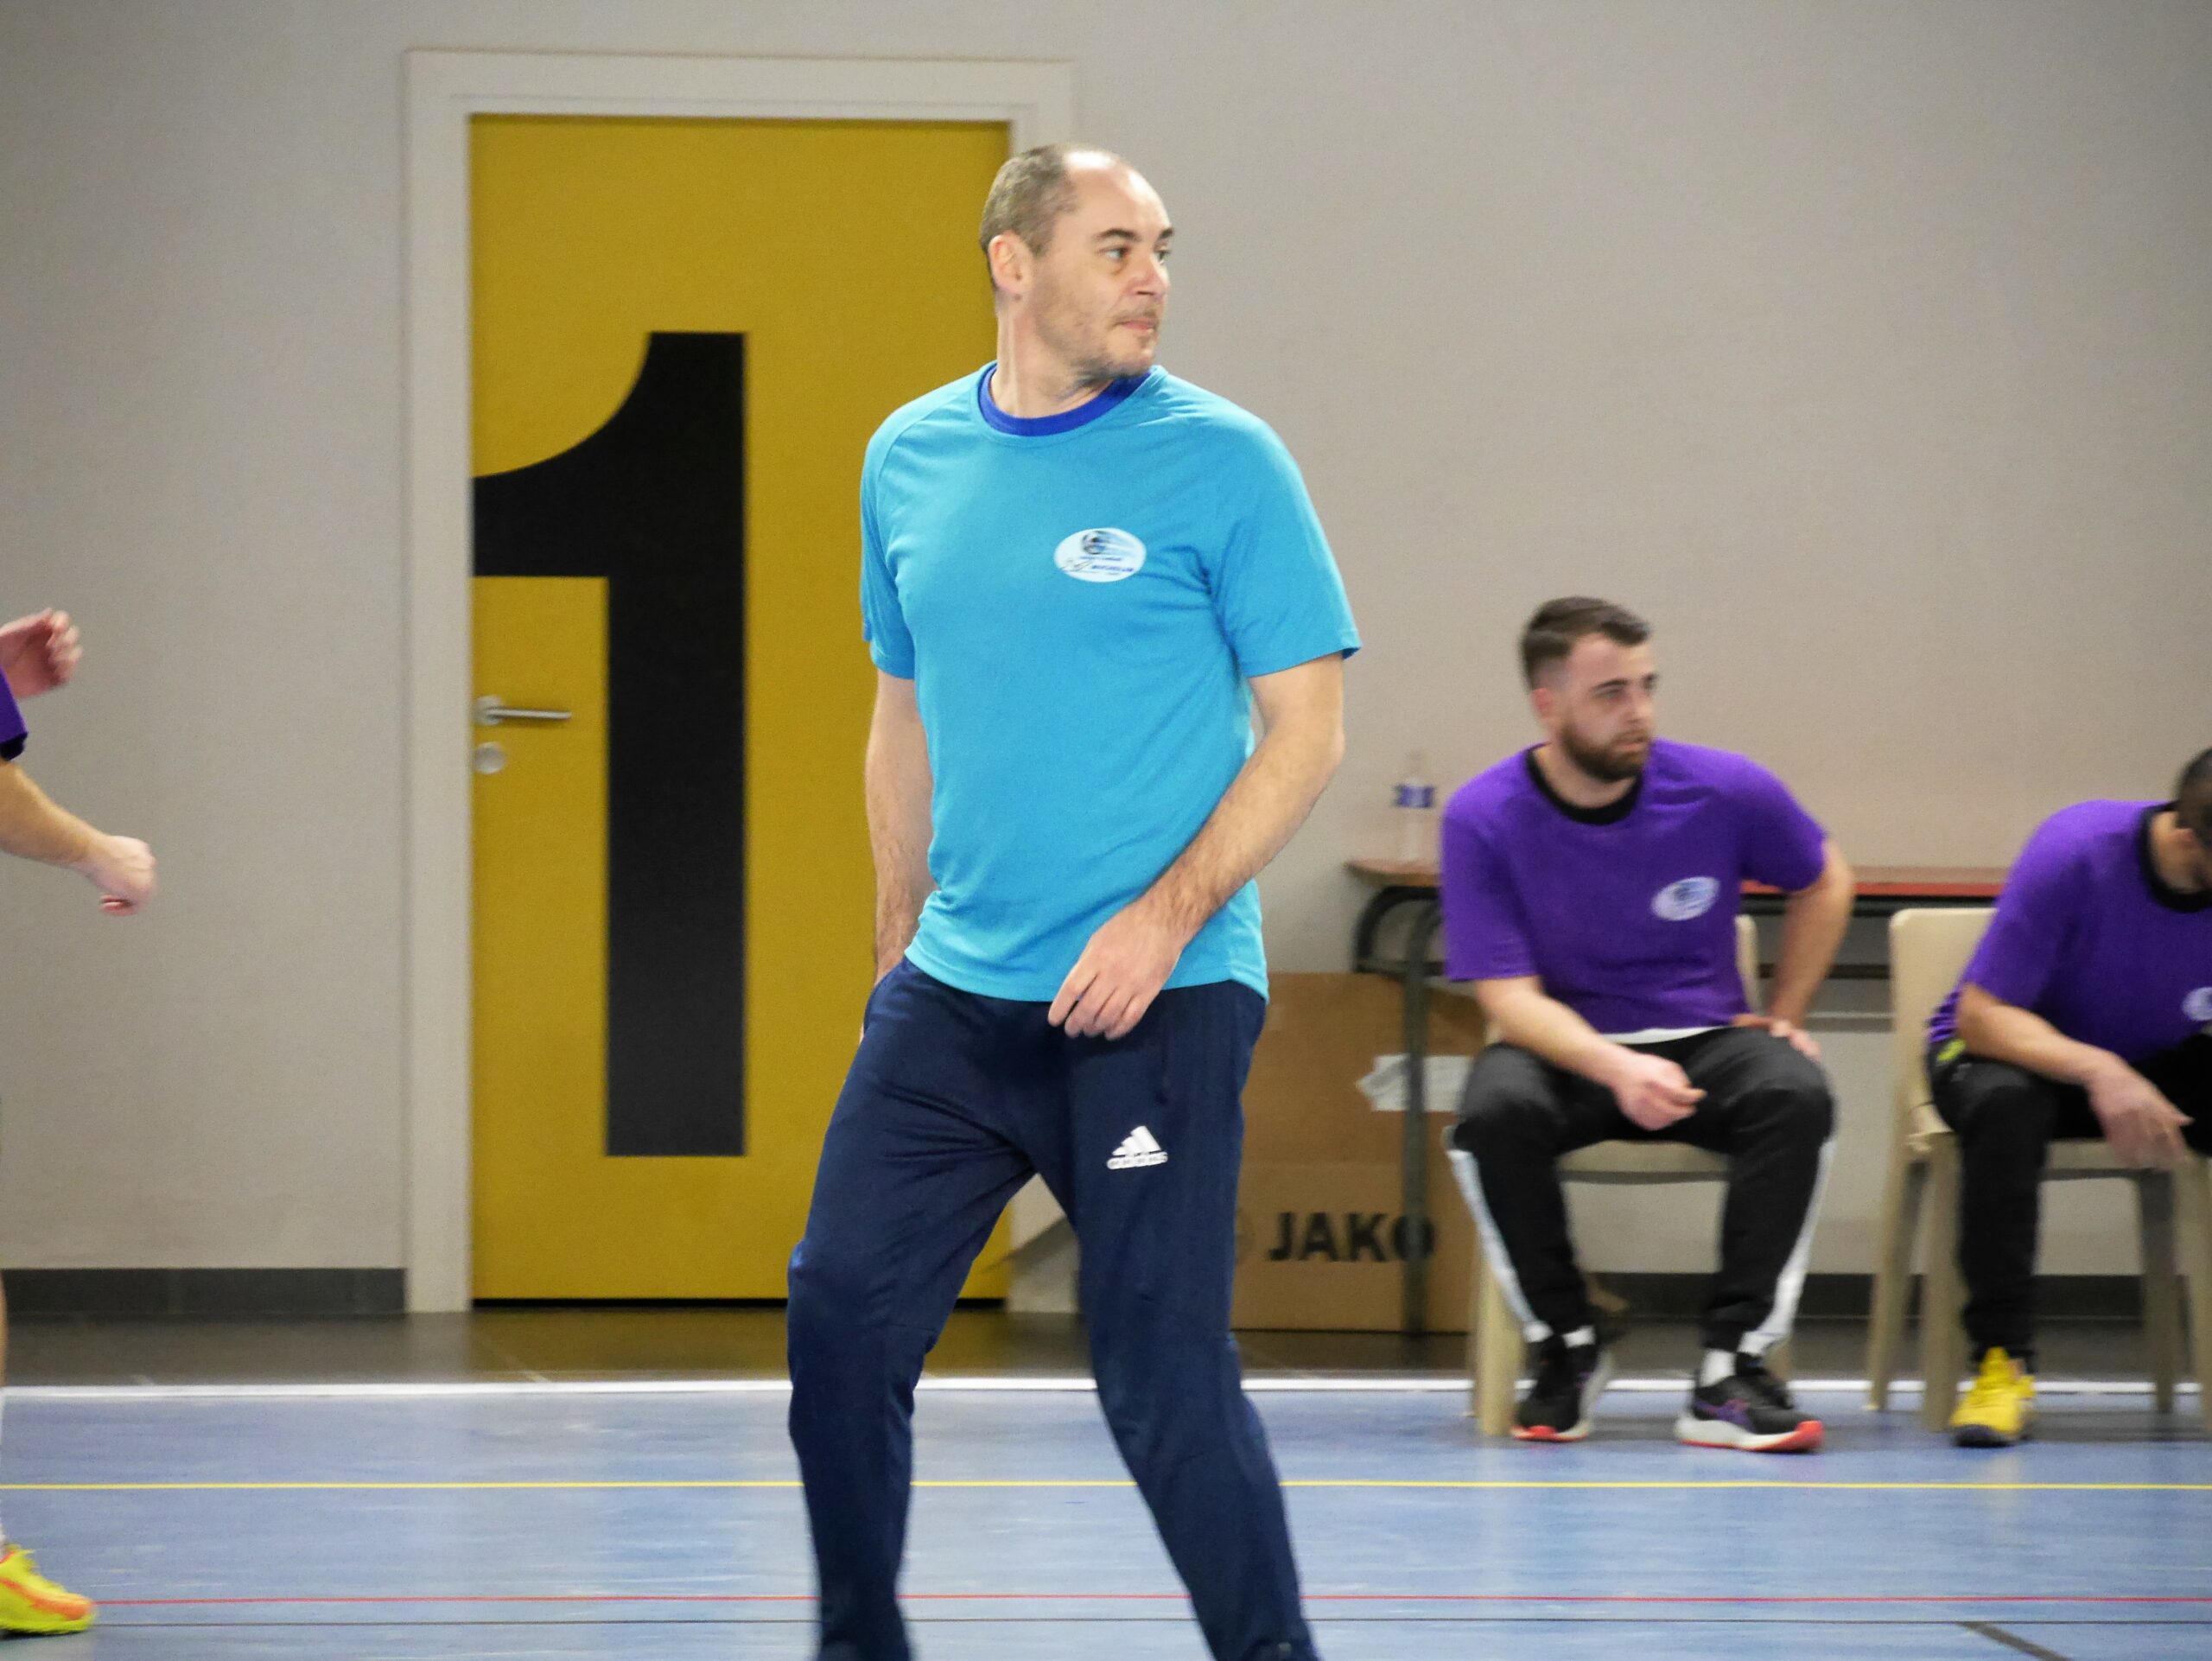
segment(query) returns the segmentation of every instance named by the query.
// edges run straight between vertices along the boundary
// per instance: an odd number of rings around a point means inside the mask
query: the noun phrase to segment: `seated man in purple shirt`
[[[1521,640],[1523,669],[1546,741],[1500,762],[1465,786],[1448,804],[1442,837],[1447,973],[1472,981],[1495,1041],[1474,1062],[1452,1140],[1452,1161],[1491,1259],[1535,1351],[1534,1381],[1516,1412],[1516,1438],[1568,1441],[1586,1436],[1610,1365],[1574,1256],[1556,1163],[1564,1154],[1603,1140],[1674,1140],[1726,1154],[1731,1162],[1717,1275],[1702,1322],[1703,1359],[1676,1434],[1684,1442],[1759,1451],[1807,1451],[1821,1444],[1822,1426],[1798,1410],[1763,1358],[1788,1334],[1802,1287],[1834,1117],[1832,1095],[1802,1022],[1848,920],[1854,885],[1847,865],[1777,779],[1742,756],[1654,737],[1656,671],[1646,624],[1605,601],[1570,597],[1541,607]],[[1751,1014],[1737,965],[1736,914],[1747,877],[1789,894],[1774,991],[1766,1015]]]
[[[2051,1138],[2104,1136],[2128,1167],[2169,1169],[2195,1151],[2212,1153],[2212,749],[2184,767],[2172,802],[2088,801],[2061,810],[2034,831],[2011,871],[1991,925],[1955,992],[1929,1022],[1930,1074],[1936,1106],[1960,1139],[1962,1181],[1960,1258],[1968,1292],[1964,1323],[1977,1355],[1977,1381],[1953,1416],[1954,1438],[1962,1446],[2010,1446],[2028,1431],[2033,1395],[2033,1280],[2042,1172]]]

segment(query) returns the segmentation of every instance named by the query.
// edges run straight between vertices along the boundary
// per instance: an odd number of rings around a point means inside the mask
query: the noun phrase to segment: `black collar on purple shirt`
[[[1580,824],[1599,825],[1616,824],[1628,817],[1639,799],[1644,777],[1640,772],[1629,791],[1615,801],[1599,808],[1586,808],[1567,801],[1555,791],[1537,760],[1535,746],[1523,752],[1523,760],[1529,779],[1542,796],[1564,815]]]
[[[2136,843],[2141,871],[2154,900],[2167,909],[2187,913],[2212,910],[2212,889],[2193,892],[2177,890],[2164,881],[2158,870],[2152,843],[2152,827],[2158,814],[2176,809],[2177,804],[2170,802],[2147,807],[2139,821]]]

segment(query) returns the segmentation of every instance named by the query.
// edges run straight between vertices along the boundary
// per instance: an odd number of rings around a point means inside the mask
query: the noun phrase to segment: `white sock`
[[[1598,1342],[1594,1327],[1586,1326],[1566,1335],[1564,1340],[1569,1348],[1593,1346]]]
[[[1736,1370],[1736,1357],[1730,1351],[1707,1350],[1703,1352],[1697,1382],[1700,1387],[1709,1386],[1732,1375]]]

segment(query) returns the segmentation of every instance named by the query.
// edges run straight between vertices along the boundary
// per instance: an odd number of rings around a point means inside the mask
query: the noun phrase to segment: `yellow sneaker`
[[[2000,1346],[1986,1351],[1976,1377],[1966,1397],[1955,1412],[1950,1422],[1955,1442],[1961,1447],[2010,1447],[2030,1434],[2035,1391],[2034,1378]]]
[[[96,1614],[93,1602],[65,1589],[39,1574],[32,1554],[19,1545],[10,1544],[0,1556],[0,1631],[45,1634],[78,1632],[92,1625]]]

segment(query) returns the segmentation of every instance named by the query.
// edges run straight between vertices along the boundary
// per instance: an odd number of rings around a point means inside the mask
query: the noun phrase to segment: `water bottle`
[[[1404,774],[1394,787],[1393,818],[1396,826],[1395,857],[1405,863],[1433,866],[1439,858],[1438,824],[1435,786],[1427,780],[1425,756],[1417,751],[1410,755]]]

